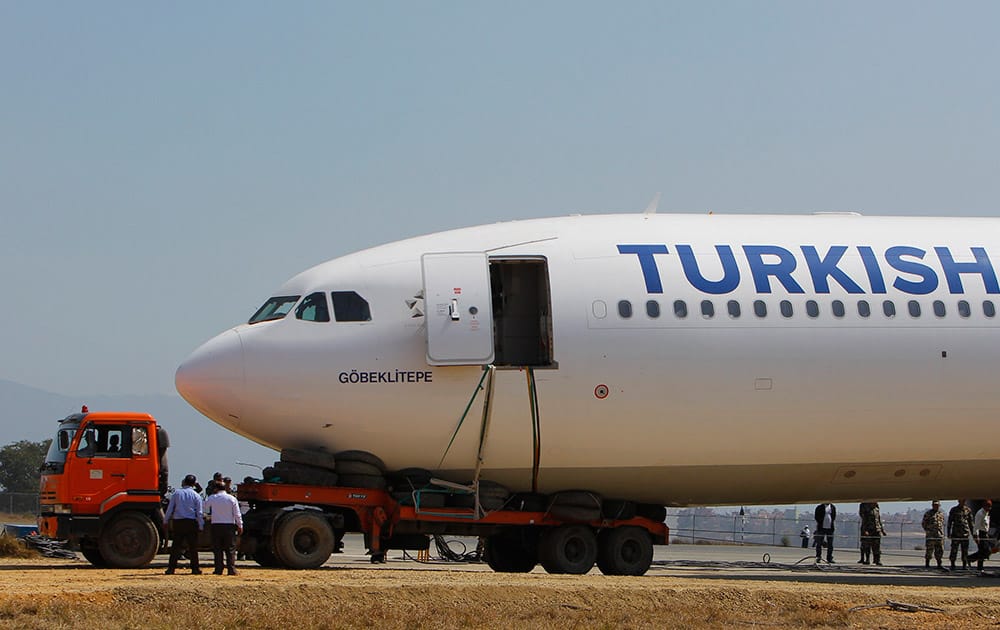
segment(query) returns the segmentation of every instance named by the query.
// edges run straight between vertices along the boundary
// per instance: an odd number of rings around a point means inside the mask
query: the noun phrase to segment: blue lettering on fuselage
[[[934,256],[927,250],[912,246],[900,245],[889,247],[879,255],[873,247],[862,245],[853,247],[863,267],[865,278],[853,277],[843,267],[843,261],[851,249],[848,245],[835,245],[822,252],[815,245],[802,245],[796,251],[777,245],[744,245],[738,249],[726,244],[716,244],[714,255],[718,262],[710,261],[709,269],[721,268],[721,278],[717,271],[710,271],[708,278],[698,255],[690,244],[675,244],[674,248],[684,277],[690,286],[706,294],[722,295],[735,291],[743,280],[735,251],[740,249],[756,293],[770,294],[777,289],[789,294],[803,294],[805,290],[800,282],[808,277],[816,294],[830,294],[832,283],[849,294],[863,294],[867,291],[872,294],[886,294],[887,280],[895,290],[911,295],[925,295],[936,291],[941,283],[941,274],[950,294],[965,294],[964,281],[973,281],[978,276],[988,294],[1000,294],[1000,285],[994,265],[984,247],[969,247],[973,261],[956,261],[949,247],[933,247]],[[662,294],[664,289],[660,266],[671,251],[666,244],[618,244],[619,254],[637,257],[647,293]],[[941,271],[934,264],[935,254]],[[702,254],[704,260],[713,254]]]

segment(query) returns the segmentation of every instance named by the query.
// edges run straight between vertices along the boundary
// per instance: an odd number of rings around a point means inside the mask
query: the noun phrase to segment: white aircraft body
[[[793,216],[647,215],[578,216],[510,222],[426,235],[343,256],[302,272],[285,283],[249,322],[225,331],[196,350],[177,370],[176,388],[189,403],[214,421],[266,446],[365,450],[378,454],[392,470],[420,466],[458,483],[472,479],[486,416],[482,476],[521,491],[531,489],[537,451],[537,490],[586,489],[611,497],[668,505],[785,503],[827,500],[916,500],[950,496],[995,496],[1000,470],[1000,326],[997,319],[1000,218],[896,218],[849,215]],[[489,414],[484,414],[484,365],[496,366]]]

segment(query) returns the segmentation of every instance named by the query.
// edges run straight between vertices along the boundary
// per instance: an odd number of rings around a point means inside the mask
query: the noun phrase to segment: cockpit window
[[[332,293],[334,313],[336,321],[341,322],[364,321],[371,321],[371,317],[370,308],[368,302],[354,291],[336,291]]]
[[[296,309],[295,314],[296,318],[304,321],[321,322],[330,322],[330,317],[325,294],[321,292],[317,292],[310,295],[303,299]]]
[[[262,306],[257,311],[248,322],[250,324],[281,319],[289,312],[298,300],[300,296],[281,296],[271,298]]]

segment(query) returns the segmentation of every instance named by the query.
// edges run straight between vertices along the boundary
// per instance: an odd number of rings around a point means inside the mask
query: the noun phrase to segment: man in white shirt
[[[990,513],[992,506],[991,500],[987,499],[983,505],[976,513],[974,518],[975,534],[977,545],[977,551],[969,556],[970,564],[972,560],[976,560],[978,569],[983,570],[985,560],[989,558],[991,554],[992,541],[989,536],[990,522]]]
[[[235,560],[236,536],[243,533],[243,522],[237,499],[226,492],[221,485],[215,487],[215,492],[208,497],[204,503],[205,514],[211,518],[211,527],[210,532],[214,558],[214,574],[221,575],[223,571],[223,552],[225,552],[225,565],[228,571],[228,575],[236,575]]]

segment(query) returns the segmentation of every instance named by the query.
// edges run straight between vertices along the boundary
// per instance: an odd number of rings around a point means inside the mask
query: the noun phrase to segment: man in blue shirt
[[[191,574],[201,574],[198,555],[198,534],[204,527],[202,498],[194,489],[197,483],[195,475],[188,474],[182,481],[182,488],[174,492],[170,499],[164,518],[164,526],[173,539],[166,575],[174,574],[178,561],[187,547],[191,563]]]

